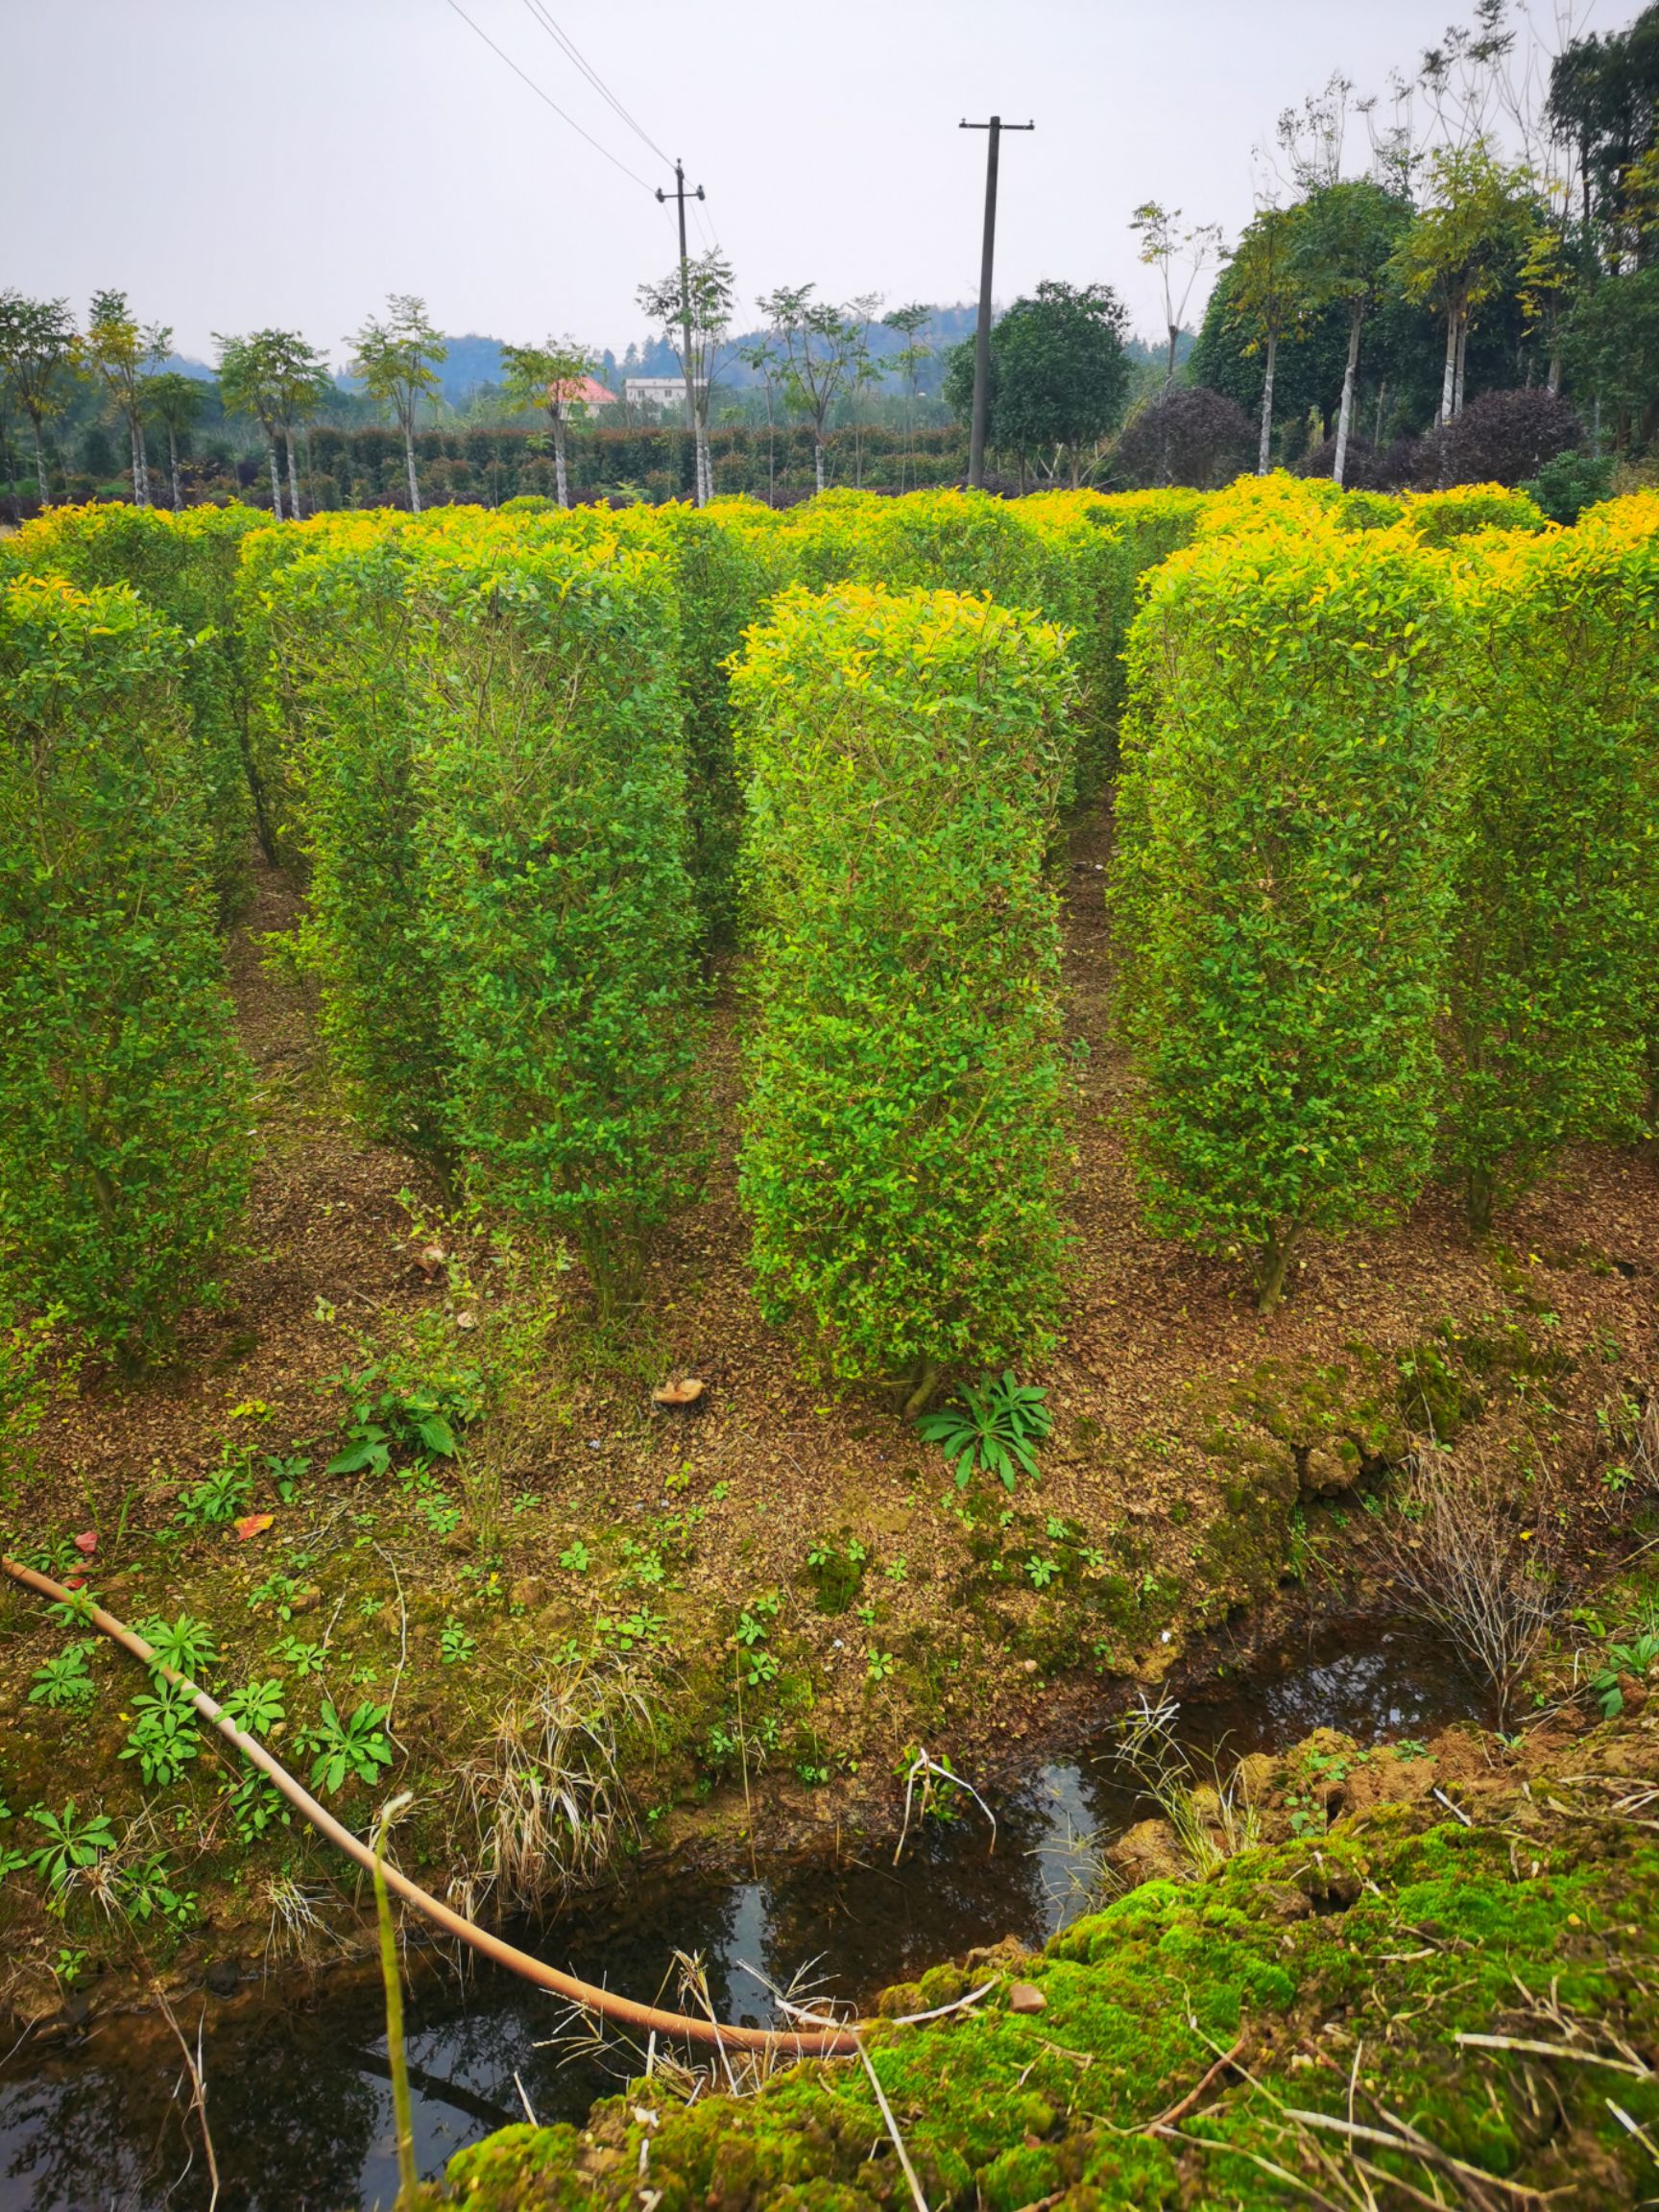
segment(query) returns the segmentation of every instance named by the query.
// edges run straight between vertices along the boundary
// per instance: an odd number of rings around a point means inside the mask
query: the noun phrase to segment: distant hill
[[[438,371],[445,399],[451,405],[462,405],[480,386],[499,384],[502,378],[501,342],[490,336],[471,333],[445,337],[448,355]]]

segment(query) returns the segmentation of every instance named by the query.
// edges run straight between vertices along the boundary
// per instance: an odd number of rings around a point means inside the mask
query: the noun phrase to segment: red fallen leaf
[[[654,1403],[666,1406],[685,1406],[697,1402],[705,1392],[706,1384],[701,1379],[685,1378],[659,1386],[652,1391]]]
[[[87,1530],[74,1536],[73,1541],[76,1549],[85,1556],[89,1556],[95,1552],[97,1546],[97,1535],[95,1530]]]
[[[84,1584],[84,1575],[78,1574],[65,1576],[64,1587],[69,1590],[73,1591],[81,1589]]]
[[[249,1514],[238,1519],[232,1524],[239,1541],[247,1541],[262,1533],[274,1525],[274,1516],[270,1514]]]

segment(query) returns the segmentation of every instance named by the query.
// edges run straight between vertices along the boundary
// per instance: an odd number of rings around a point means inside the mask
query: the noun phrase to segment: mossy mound
[[[1659,2125],[1659,1838],[1626,1813],[1659,1768],[1659,1741],[1637,1725],[1601,1729],[1568,1754],[1565,1780],[1501,1767],[1463,1787],[1455,1814],[1437,1799],[1378,1804],[1325,1832],[1242,1854],[1202,1883],[1143,1883],[1012,1967],[981,2008],[921,2026],[873,2029],[868,2050],[930,2207],[1093,2208],[1360,2202],[1367,2178],[1379,2203],[1548,2200],[1577,2212],[1608,2212],[1652,2196],[1654,2162],[1643,2142]],[[652,2080],[596,2107],[587,2129],[511,2128],[458,2155],[449,2169],[450,2200],[471,2212],[584,2205],[856,2212],[910,2202],[910,2191],[865,2072],[855,2063],[812,2063],[777,2076],[758,2096],[675,2103]]]

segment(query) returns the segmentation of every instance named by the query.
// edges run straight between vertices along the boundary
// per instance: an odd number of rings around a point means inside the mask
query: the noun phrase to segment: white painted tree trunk
[[[173,423],[167,425],[169,455],[169,464],[173,510],[176,514],[181,512],[182,505],[177,437]]]
[[[273,498],[273,510],[276,520],[279,523],[283,518],[283,512],[279,468],[276,438],[274,434],[268,433],[268,452]]]
[[[134,421],[138,469],[142,487],[140,504],[148,508],[152,503],[151,486],[146,439],[141,418],[135,417]]]
[[[552,419],[555,460],[557,504],[561,510],[567,509],[569,504],[565,446],[565,428],[562,409],[555,412]]]
[[[1266,353],[1260,430],[1258,474],[1264,475],[1269,472],[1271,458],[1271,442],[1277,339],[1277,331],[1269,328],[1266,339]]]
[[[1457,339],[1455,392],[1453,413],[1455,419],[1463,413],[1465,398],[1466,353],[1469,331],[1468,320],[1466,314],[1461,321]]]
[[[1562,372],[1562,363],[1558,348],[1552,348],[1549,361],[1547,383],[1550,393],[1554,396],[1559,394]]]
[[[1344,484],[1347,453],[1352,424],[1363,310],[1357,301],[1351,312],[1351,324],[1340,406],[1333,473],[1335,484],[1340,487]]]
[[[421,513],[412,424],[405,423],[404,430],[407,479],[411,513],[416,514]]]
[[[139,457],[136,420],[130,417],[129,422],[130,440],[130,464],[134,506],[141,506],[145,504],[143,493],[142,479]]]
[[[297,461],[297,439],[292,425],[286,428],[285,436],[290,500],[290,512],[292,519],[299,520],[302,516]]]
[[[39,503],[43,509],[50,505],[49,486],[39,422],[37,419],[31,418],[34,440],[37,489]]]
[[[1440,421],[1442,428],[1451,421],[1455,406],[1457,352],[1458,312],[1455,306],[1448,309],[1448,325],[1440,413]]]
[[[1166,325],[1168,339],[1166,374],[1166,392],[1173,388],[1176,365],[1176,353],[1179,335],[1179,325]]]
[[[815,436],[814,452],[816,490],[821,493],[825,490],[826,473],[825,446],[821,431]]]

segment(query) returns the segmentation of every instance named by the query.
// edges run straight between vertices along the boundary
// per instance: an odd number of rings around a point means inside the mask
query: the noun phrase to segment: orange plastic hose
[[[685,2016],[634,2001],[564,1973],[496,1936],[439,1901],[390,1863],[383,1863],[386,1885],[438,1926],[489,1960],[579,2006],[634,2030],[720,2047],[787,2054],[791,2057],[851,2056],[859,2049],[859,2023],[821,2030],[782,2031],[722,2026],[707,2018]],[[158,1659],[145,1639],[100,1606],[82,1600],[66,1588],[8,1555],[0,1557],[0,1567],[13,1581],[46,1599],[77,1607],[99,1630],[160,1676],[188,1693],[197,1711],[282,1793],[315,1829],[373,1876],[373,1850],[326,1811],[256,1739],[242,1730],[208,1694]]]

